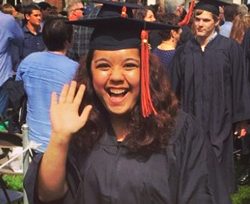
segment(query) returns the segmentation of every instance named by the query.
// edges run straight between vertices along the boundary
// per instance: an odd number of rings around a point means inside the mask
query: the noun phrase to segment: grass
[[[242,186],[238,186],[238,192],[234,194],[230,197],[232,197],[233,204],[250,204],[250,185],[244,185]],[[19,175],[15,176],[11,175],[4,175],[3,178],[8,188],[15,190],[22,191],[23,189],[23,176]],[[243,169],[243,167],[242,165],[237,159],[235,163],[237,176],[238,176]]]

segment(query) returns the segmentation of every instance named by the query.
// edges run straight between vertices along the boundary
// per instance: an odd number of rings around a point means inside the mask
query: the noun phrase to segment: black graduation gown
[[[180,105],[183,110],[196,116],[201,123],[206,136],[210,139],[215,153],[218,159],[224,179],[228,186],[229,192],[234,192],[237,188],[235,180],[233,154],[233,124],[240,121],[248,120],[250,117],[250,104],[249,95],[247,91],[248,85],[246,77],[246,70],[243,65],[243,51],[236,41],[217,35],[206,47],[204,52],[202,52],[199,44],[194,38],[178,49],[177,50],[170,66],[170,72],[169,77],[172,83],[172,86],[175,91],[177,96],[180,100]]]
[[[90,153],[74,153],[71,149],[68,155],[67,178],[69,185],[69,191],[63,199],[53,203],[68,204],[125,204],[199,204],[231,204],[229,195],[225,187],[221,181],[221,177],[215,156],[210,145],[205,139],[198,125],[194,118],[184,113],[180,113],[176,118],[177,124],[176,133],[171,138],[170,143],[166,148],[166,154],[153,154],[149,157],[144,157],[137,154],[129,154],[123,144],[118,144],[114,135],[106,134],[101,138],[100,143]],[[33,161],[26,175],[24,184],[29,200],[29,204],[39,204],[35,189],[37,172],[42,155],[37,155]]]

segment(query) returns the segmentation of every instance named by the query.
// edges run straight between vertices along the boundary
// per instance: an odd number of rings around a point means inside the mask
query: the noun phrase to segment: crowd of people
[[[201,0],[185,9],[183,4],[163,9],[156,5],[144,6],[139,2],[123,2],[96,0],[86,6],[80,0],[71,0],[63,11],[58,12],[56,7],[45,2],[14,6],[7,4],[0,6],[0,114],[5,115],[8,107],[12,105],[6,86],[14,82],[22,82],[27,106],[25,121],[29,127],[29,140],[42,144],[32,151],[35,155],[25,178],[25,186],[30,204],[47,203],[91,203],[183,203],[231,204],[230,194],[237,192],[237,185],[247,185],[250,181],[250,15],[247,6],[227,3],[217,0]],[[245,168],[240,177],[236,178],[234,162],[234,152],[236,148],[241,149],[240,154],[245,162]],[[21,133],[19,111],[10,114],[9,133]]]

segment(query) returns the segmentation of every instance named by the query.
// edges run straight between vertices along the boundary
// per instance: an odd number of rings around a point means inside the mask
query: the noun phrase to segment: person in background
[[[23,59],[30,54],[34,52],[41,51],[45,50],[45,46],[42,37],[41,29],[41,25],[42,15],[39,7],[35,4],[30,4],[25,7],[24,13],[25,19],[25,24],[23,27],[24,38],[22,56],[21,54],[21,59]]]
[[[77,20],[83,18],[84,10],[84,8],[82,2],[77,0],[73,0],[71,1],[70,1],[67,8],[68,18],[71,21]]]
[[[237,15],[238,13],[238,9],[239,5],[233,4],[229,5],[226,5],[224,8],[224,13],[225,21],[223,25],[219,28],[219,32],[221,36],[222,35],[229,38],[231,31],[232,27],[232,23],[234,19]]]
[[[248,7],[244,4],[240,4],[239,6],[238,4],[237,14],[239,15],[240,14],[245,15],[243,14],[248,14]]]
[[[4,4],[2,7],[2,12],[6,14],[10,14],[11,15],[15,18],[15,16],[17,13],[17,12],[14,7],[10,4],[6,3],[8,4]]]
[[[240,44],[242,43],[244,36],[244,35],[246,31],[250,26],[250,14],[238,14],[234,19],[230,35],[230,38],[235,40]]]
[[[74,32],[73,37],[73,42],[72,47],[68,50],[66,55],[71,59],[76,61],[79,62],[82,55],[86,54],[87,50],[86,49],[85,42],[86,44],[85,34],[85,30],[79,26],[75,25],[73,25]],[[84,8],[82,2],[77,0],[70,0],[67,8],[67,12],[69,21],[72,21],[77,20],[83,18],[84,12]]]
[[[161,44],[157,46],[157,48],[152,52],[158,56],[167,74],[169,71],[168,69],[172,59],[175,52],[175,49],[180,38],[181,32],[182,34],[182,29],[178,27],[176,28],[165,30],[160,30],[159,33],[162,39],[162,43]],[[167,13],[163,14],[159,14],[158,17],[158,22],[159,22],[170,25],[178,26],[179,20],[178,16],[174,14],[168,13],[170,14]]]
[[[234,166],[233,147],[233,136],[243,137],[246,134],[247,122],[250,118],[250,108],[249,104],[250,98],[248,82],[246,76],[246,71],[243,65],[243,51],[239,44],[235,41],[220,35],[216,30],[219,25],[219,6],[223,6],[223,2],[216,0],[202,0],[196,4],[194,12],[194,21],[195,37],[184,45],[177,49],[170,65],[170,79],[174,90],[180,102],[180,107],[186,112],[194,115],[202,125],[206,137],[210,140],[219,163],[223,180],[226,185],[229,192],[233,194],[237,189]]]
[[[222,26],[225,22],[224,9],[224,7],[220,6],[219,7],[219,13],[220,11],[219,16],[220,24],[218,25]]]
[[[8,106],[8,98],[7,91],[3,88],[3,84],[9,80],[13,78],[13,72],[12,68],[13,68],[11,51],[12,47],[12,45],[15,45],[18,49],[19,53],[21,52],[23,43],[23,33],[21,29],[13,17],[14,16],[8,15],[10,14],[5,14],[0,11],[0,44],[0,98],[0,114],[4,115]],[[0,6],[2,6],[2,0],[0,0]]]
[[[43,2],[38,3],[38,5],[40,9],[42,16],[41,26],[42,28],[44,24],[47,19],[47,18],[49,14],[49,12],[52,6],[47,2],[41,1]]]
[[[250,125],[249,126],[248,124],[247,133],[244,137],[238,138],[234,141],[236,146],[238,145],[241,150],[240,155],[241,160],[244,167],[238,179],[238,184],[240,185],[244,185],[249,184],[250,180]],[[248,18],[249,20],[249,14],[245,14],[247,15],[239,15],[243,17],[243,18],[246,17],[245,22],[248,27],[243,26],[244,29],[241,28],[243,27],[239,27],[240,33],[241,33],[240,38],[241,39],[243,32],[244,34],[242,41],[240,41],[244,51],[244,55],[246,71],[247,71],[246,75],[248,79],[249,84],[250,82],[250,28]],[[238,16],[237,15],[236,19],[240,20]],[[239,25],[243,23],[238,21]]]
[[[73,78],[79,65],[65,56],[67,49],[71,46],[73,31],[72,25],[66,24],[65,19],[51,18],[46,21],[43,28],[42,34],[47,50],[42,52],[35,52],[26,57],[20,64],[17,71],[16,80],[18,81],[23,80],[24,84],[24,88],[27,95],[27,115],[26,120],[29,127],[29,140],[43,145],[36,150],[43,152],[46,150],[50,138],[51,130],[51,126],[49,114],[49,110],[51,97],[51,92],[55,91],[59,94],[61,89],[65,83],[69,83]]]
[[[10,46],[12,46],[11,51],[12,55],[11,53],[12,61],[12,68],[14,72],[16,72],[18,64],[20,63],[20,51],[18,47],[13,44]],[[16,20],[19,25],[20,25],[21,21],[20,19],[16,18],[17,13],[14,7],[10,4],[4,4],[2,7],[2,11],[3,13],[12,15]]]
[[[95,27],[91,39],[89,52],[85,62],[82,61],[74,81],[64,86],[59,97],[53,91],[51,103],[51,116],[52,130],[50,143],[45,153],[36,155],[25,177],[24,185],[30,204],[51,203],[70,204],[110,203],[121,204],[155,203],[184,204],[231,204],[229,195],[221,180],[211,147],[207,142],[196,120],[178,109],[178,102],[170,87],[169,82],[160,63],[155,55],[149,54],[146,29],[164,29],[171,28],[171,25],[141,21],[125,17],[132,9],[125,4],[116,2],[115,6],[110,4],[106,10],[101,9],[97,19],[85,19],[74,22],[83,26]],[[106,19],[105,11],[111,15]]]
[[[146,8],[138,9],[134,12],[134,18],[139,20],[143,20],[147,22],[155,22],[157,17],[155,15],[151,7],[144,7]],[[151,47],[151,51],[153,51],[161,42],[161,38],[159,34],[158,35],[158,31],[152,30],[153,31],[149,31],[149,42]]]

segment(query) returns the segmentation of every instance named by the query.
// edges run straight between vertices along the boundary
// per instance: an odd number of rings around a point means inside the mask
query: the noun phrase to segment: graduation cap
[[[201,0],[196,4],[195,9],[199,9],[211,12],[212,13],[217,16],[219,16],[219,6],[221,6],[232,5],[229,3],[224,1],[216,0]]]
[[[152,103],[150,92],[149,83],[150,79],[149,74],[149,55],[148,34],[149,33],[145,30],[176,29],[180,27],[176,26],[159,23],[142,21],[137,19],[134,19],[127,14],[128,13],[132,12],[132,9],[137,9],[142,7],[136,4],[116,2],[102,1],[99,0],[94,2],[103,3],[103,5],[96,19],[83,19],[76,21],[70,21],[69,23],[77,25],[85,26],[94,28],[90,41],[89,49],[96,50],[118,50],[123,49],[136,48],[141,49],[141,101],[142,113],[143,117],[147,117],[151,114],[157,114]]]

